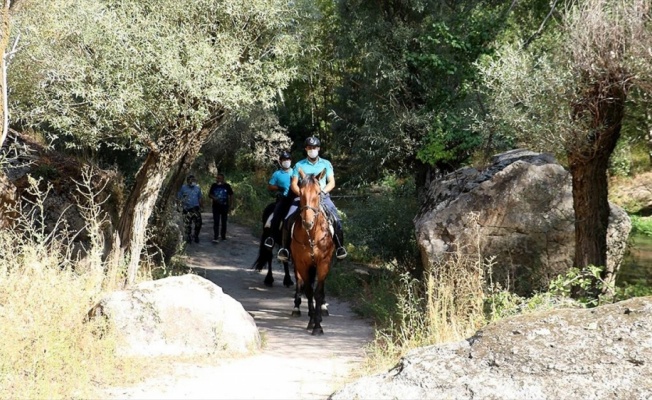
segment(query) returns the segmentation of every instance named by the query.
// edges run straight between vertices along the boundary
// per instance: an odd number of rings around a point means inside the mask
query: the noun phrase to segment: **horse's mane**
[[[305,186],[309,183],[318,183],[317,179],[316,178],[316,174],[312,173],[310,174],[306,174],[303,178],[299,179],[299,181],[298,183],[300,187],[304,187]]]

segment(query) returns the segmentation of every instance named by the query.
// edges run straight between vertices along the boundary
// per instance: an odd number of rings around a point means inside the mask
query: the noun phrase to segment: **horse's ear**
[[[300,169],[299,167],[298,172],[302,180],[305,178],[305,174],[301,168]]]
[[[326,174],[326,170],[325,168],[319,173],[320,174],[316,176],[318,177],[316,177],[318,181],[322,179]]]

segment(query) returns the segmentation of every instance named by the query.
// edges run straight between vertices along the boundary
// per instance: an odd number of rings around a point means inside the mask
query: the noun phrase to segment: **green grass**
[[[629,215],[632,223],[632,230],[630,234],[632,235],[636,234],[645,236],[652,237],[652,217],[643,217],[635,215]]]

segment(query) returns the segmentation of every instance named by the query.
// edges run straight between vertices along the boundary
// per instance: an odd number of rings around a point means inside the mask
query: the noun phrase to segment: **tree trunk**
[[[648,159],[649,165],[652,165],[652,114],[648,108],[645,109],[646,123],[646,136],[645,136],[647,144]]]
[[[609,219],[608,184],[608,161],[620,137],[626,94],[626,88],[608,78],[603,82],[596,83],[592,92],[587,94],[586,103],[578,104],[575,110],[577,116],[587,113],[592,121],[592,131],[585,134],[583,145],[570,150],[568,156],[572,182],[573,204],[575,215],[575,247],[574,266],[581,269],[590,265],[605,267],[601,278],[606,281],[615,279],[613,268],[607,265],[607,231]],[[579,287],[573,288],[572,293],[574,297],[585,295],[595,297],[609,288],[604,286],[583,294]]]
[[[126,285],[130,285],[134,283],[139,266],[141,252],[144,245],[146,228],[157,198],[159,190],[165,177],[166,166],[160,162],[160,155],[151,150],[135,178],[135,181],[118,222],[118,232],[122,246],[123,252],[129,259],[127,270]]]
[[[221,116],[211,121],[210,125],[198,131],[164,135],[159,141],[160,145],[153,145],[142,166],[136,175],[134,184],[127,199],[119,220],[117,230],[119,237],[120,255],[128,257],[127,275],[125,281],[126,286],[132,285],[135,281],[139,267],[140,257],[145,241],[145,233],[159,193],[170,168],[179,162],[185,156],[196,155],[208,136],[223,119]],[[193,163],[189,157],[185,162]]]
[[[9,43],[10,25],[9,16],[10,0],[5,0],[2,8],[0,11],[0,90],[0,111],[2,114],[2,129],[0,133],[0,146],[1,148],[7,136],[9,128],[8,107],[7,69],[7,59],[8,57],[7,50]]]
[[[574,265],[579,268],[585,267],[589,265],[606,266],[606,237],[609,214],[607,169],[609,160],[593,159],[583,163],[571,164],[573,203],[575,215],[575,248]]]

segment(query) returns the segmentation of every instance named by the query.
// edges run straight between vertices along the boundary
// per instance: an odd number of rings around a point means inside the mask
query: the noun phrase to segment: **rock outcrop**
[[[224,293],[221,288],[210,281],[195,275],[188,274],[183,276],[166,278],[154,281],[143,282],[128,290],[115,292],[102,299],[90,312],[91,317],[103,316],[109,319],[112,326],[119,331],[125,340],[125,346],[118,349],[121,354],[154,356],[167,355],[204,355],[218,353],[228,355],[245,354],[260,348],[261,340],[254,320],[244,309],[240,303]]]
[[[414,219],[417,239],[425,269],[429,269],[451,251],[479,251],[483,258],[494,256],[493,281],[521,295],[528,295],[535,291],[546,290],[551,279],[572,267],[574,252],[574,215],[570,174],[550,155],[521,150],[514,150],[493,157],[492,164],[482,171],[471,168],[464,168],[445,176],[431,184],[420,212]],[[616,275],[626,249],[626,241],[632,226],[628,216],[619,206],[611,205],[608,239],[607,270]]]
[[[408,353],[390,372],[360,379],[332,395],[330,400],[359,399],[504,399],[652,399],[652,297],[632,299],[618,303],[591,309],[563,309],[517,316],[491,324],[467,340],[449,344],[420,348]]]

